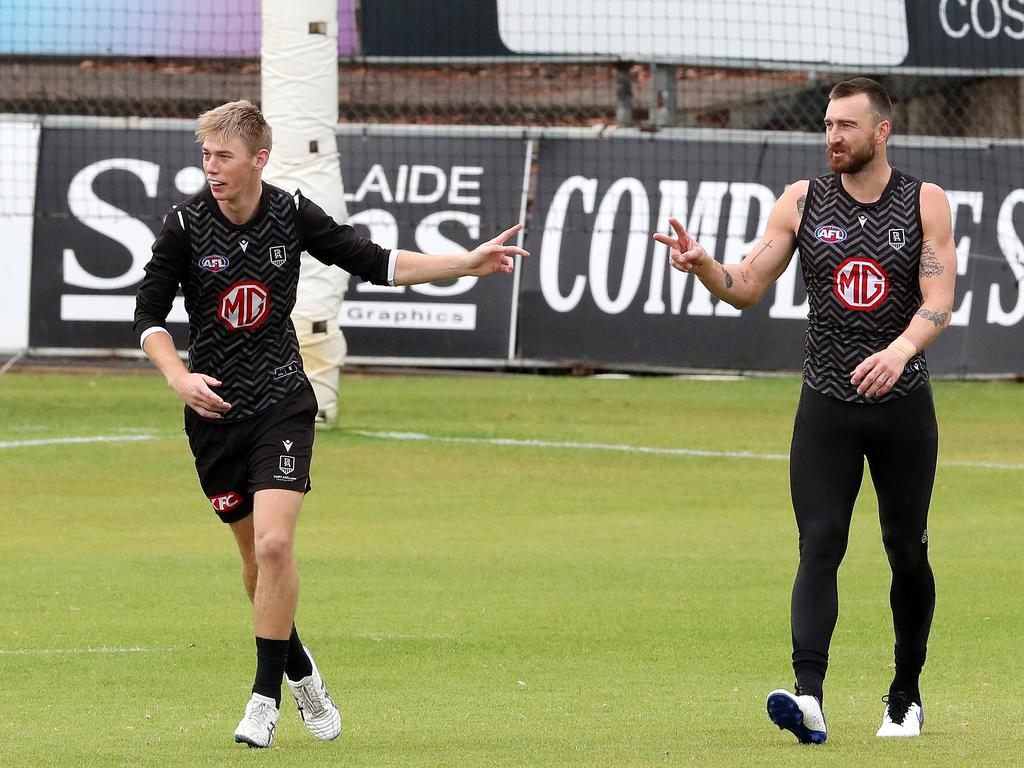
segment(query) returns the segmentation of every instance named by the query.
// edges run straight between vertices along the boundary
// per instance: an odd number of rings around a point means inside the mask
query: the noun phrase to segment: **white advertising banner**
[[[0,121],[0,176],[3,180],[0,190],[0,241],[3,245],[3,276],[0,280],[0,353],[9,354],[25,350],[28,346],[29,290],[30,286],[36,181],[40,127],[38,121],[25,119],[18,121]]]

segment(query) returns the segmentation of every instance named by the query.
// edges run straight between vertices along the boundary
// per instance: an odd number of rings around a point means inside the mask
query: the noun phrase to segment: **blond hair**
[[[199,116],[195,133],[197,142],[201,143],[212,137],[227,139],[238,136],[252,155],[256,155],[262,148],[270,151],[272,144],[272,131],[259,108],[246,99],[227,103],[206,112]]]

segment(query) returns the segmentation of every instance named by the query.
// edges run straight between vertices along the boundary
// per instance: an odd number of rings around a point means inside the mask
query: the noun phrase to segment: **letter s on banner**
[[[539,257],[539,274],[542,295],[551,309],[557,312],[566,313],[571,311],[577,306],[584,292],[586,280],[582,275],[577,275],[569,294],[563,296],[559,290],[559,262],[569,202],[574,192],[582,193],[584,213],[593,213],[598,181],[581,176],[572,176],[564,181],[553,196],[545,222]]]
[[[376,208],[372,208],[350,215],[347,223],[353,226],[365,226],[369,231],[368,238],[382,247],[389,250],[394,250],[398,248],[399,234],[399,226],[393,215],[387,210]],[[355,292],[360,293],[378,293],[401,294],[405,292],[406,286],[398,286],[376,285],[368,282],[360,281],[355,283]]]
[[[465,226],[471,238],[475,241],[480,238],[480,214],[451,210],[434,212],[424,217],[416,228],[415,239],[418,248],[425,253],[464,253],[467,249],[442,235],[439,226],[446,221],[458,222]],[[432,296],[455,296],[471,290],[476,284],[479,278],[472,276],[466,276],[457,279],[451,286],[440,286],[432,283],[409,286],[412,292]]]
[[[83,288],[111,290],[125,288],[141,281],[150,255],[154,234],[147,225],[97,197],[92,184],[99,175],[109,170],[120,170],[135,174],[143,183],[148,197],[155,199],[160,168],[157,163],[129,158],[112,158],[91,164],[77,173],[69,185],[68,202],[71,213],[85,225],[119,243],[129,251],[132,257],[131,267],[122,275],[108,278],[95,276],[82,267],[72,249],[68,248],[63,250],[63,267],[64,279],[67,284]]]

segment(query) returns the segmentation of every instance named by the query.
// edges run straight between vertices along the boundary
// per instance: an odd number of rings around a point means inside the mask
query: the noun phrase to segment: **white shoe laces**
[[[308,681],[298,686],[296,691],[302,702],[303,708],[311,718],[317,718],[327,714],[329,710],[329,696],[323,688],[313,676]]]
[[[257,701],[252,707],[247,716],[247,718],[253,726],[261,730],[273,729],[274,725],[274,716],[276,709],[271,705],[265,702]]]

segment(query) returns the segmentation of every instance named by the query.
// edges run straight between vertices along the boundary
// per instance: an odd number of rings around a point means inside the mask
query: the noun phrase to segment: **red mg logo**
[[[218,306],[218,318],[231,330],[247,330],[256,328],[264,321],[269,313],[269,291],[267,287],[256,281],[243,281],[233,285],[220,295]]]
[[[215,512],[219,514],[232,510],[239,505],[242,501],[241,497],[233,491],[224,494],[208,497]]]
[[[840,302],[848,309],[859,311],[870,311],[880,305],[888,295],[890,282],[887,273],[875,260],[865,257],[850,257],[837,267],[833,274],[834,291]]]

